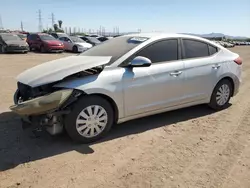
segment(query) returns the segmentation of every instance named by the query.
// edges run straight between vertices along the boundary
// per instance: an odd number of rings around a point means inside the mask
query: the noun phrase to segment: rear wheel
[[[232,95],[232,89],[233,87],[230,81],[226,79],[224,79],[219,82],[214,89],[214,90],[211,97],[209,105],[210,107],[216,110],[221,110],[225,108],[227,106]]]
[[[114,115],[113,110],[111,106],[108,101],[107,101],[101,97],[97,96],[87,96],[82,98],[74,105],[70,114],[65,117],[65,128],[70,137],[74,140],[78,142],[84,143],[88,143],[96,141],[103,137],[110,129],[113,123]]]
[[[74,53],[78,53],[78,47],[77,46],[73,46],[73,51]]]

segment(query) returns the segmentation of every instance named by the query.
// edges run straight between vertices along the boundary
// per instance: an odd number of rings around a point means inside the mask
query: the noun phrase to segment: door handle
[[[170,75],[173,76],[178,76],[183,73],[181,72],[183,71],[174,71],[176,72],[171,72]]]
[[[213,69],[217,69],[221,67],[221,65],[217,64],[216,64],[212,66]]]

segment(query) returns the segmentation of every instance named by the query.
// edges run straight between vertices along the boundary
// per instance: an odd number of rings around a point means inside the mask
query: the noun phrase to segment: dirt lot
[[[250,82],[250,47],[236,47],[231,50],[240,54],[244,61],[243,82],[238,95],[231,100],[232,105],[228,109],[215,113],[204,105],[180,110],[133,121],[114,127],[106,139],[91,145],[75,145],[66,135],[51,137],[44,132],[35,137],[30,130],[23,132],[21,128],[19,118],[10,112],[8,108],[12,103],[12,96],[16,87],[15,76],[24,70],[37,64],[70,54],[45,54],[9,55],[0,55],[0,81],[1,85],[0,92],[0,187],[41,188],[49,187],[58,188],[125,187],[169,187],[198,188],[202,187],[216,188],[250,188]]]

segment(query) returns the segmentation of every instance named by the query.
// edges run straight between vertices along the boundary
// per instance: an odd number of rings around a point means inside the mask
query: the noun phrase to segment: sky
[[[20,29],[21,21],[25,30],[32,31],[38,31],[39,26],[38,17],[38,11],[40,8],[42,15],[42,24],[45,29],[52,26],[51,13],[54,13],[56,21],[63,20],[63,27],[75,27],[88,30],[91,29],[97,30],[101,26],[105,27],[105,31],[109,31],[113,32],[113,27],[118,26],[120,32],[136,32],[139,28],[143,32],[147,32],[158,31],[174,33],[189,33],[204,34],[213,32],[236,36],[245,36],[250,37],[250,0],[128,0],[124,1],[118,0],[107,0],[105,1],[87,0],[8,0],[1,0],[0,12],[3,27],[10,29]]]

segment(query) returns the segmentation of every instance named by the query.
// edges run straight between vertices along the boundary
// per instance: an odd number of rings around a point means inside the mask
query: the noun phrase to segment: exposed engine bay
[[[62,88],[58,88],[52,87],[56,84],[60,82],[76,78],[78,78],[91,75],[98,74],[103,70],[104,66],[98,66],[96,67],[82,71],[66,77],[63,80],[36,87],[32,87],[28,85],[24,84],[20,82],[17,83],[18,92],[17,101],[14,103],[18,102],[18,103],[22,102],[38,97],[43,96],[50,93],[54,92]]]

